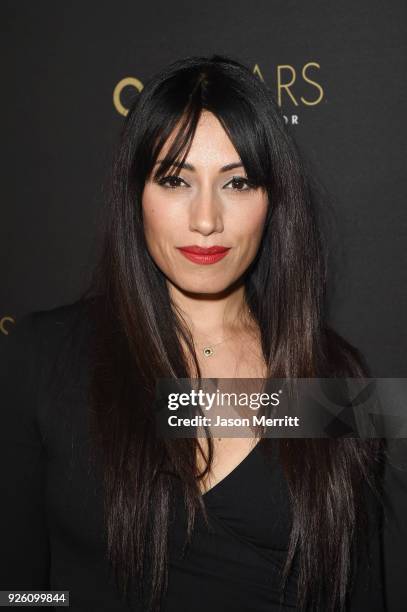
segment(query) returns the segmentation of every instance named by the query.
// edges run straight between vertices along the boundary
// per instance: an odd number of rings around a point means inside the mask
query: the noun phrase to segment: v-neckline
[[[212,493],[217,491],[222,484],[233,476],[253,455],[257,448],[261,440],[255,444],[255,445],[243,459],[225,476],[204,493],[201,493],[201,497],[204,499]]]

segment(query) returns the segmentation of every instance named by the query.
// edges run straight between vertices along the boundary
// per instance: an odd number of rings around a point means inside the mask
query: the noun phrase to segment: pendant
[[[214,353],[214,351],[212,347],[208,346],[203,348],[203,353],[205,357],[209,357],[213,355]]]

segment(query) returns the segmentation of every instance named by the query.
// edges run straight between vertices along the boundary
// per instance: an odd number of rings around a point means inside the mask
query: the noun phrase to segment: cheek
[[[241,236],[242,241],[247,243],[255,248],[261,239],[267,215],[268,205],[267,200],[262,200],[254,204],[252,203],[247,203],[248,205],[242,208],[241,213],[235,221],[236,232]]]
[[[147,242],[151,244],[153,242],[158,243],[166,241],[176,234],[178,229],[180,220],[173,208],[169,206],[168,201],[160,197],[156,194],[149,194],[147,190],[143,195],[142,206],[142,211],[144,230]]]
[[[143,214],[143,221],[144,231],[147,241],[150,242],[154,237],[158,237],[162,234],[163,219],[159,212],[156,205],[153,204],[149,205],[144,205],[142,210]]]

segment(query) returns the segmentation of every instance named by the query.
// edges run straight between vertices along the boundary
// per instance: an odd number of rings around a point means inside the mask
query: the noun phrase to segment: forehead
[[[194,165],[223,164],[234,161],[239,161],[239,156],[233,144],[217,117],[212,113],[208,111],[203,111],[199,119],[189,152],[186,157],[186,161]],[[178,128],[177,126],[167,140],[164,145],[160,154],[160,157],[164,156],[167,152],[172,143]]]

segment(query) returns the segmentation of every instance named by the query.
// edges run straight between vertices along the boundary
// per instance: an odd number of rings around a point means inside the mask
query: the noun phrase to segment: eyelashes
[[[170,175],[163,177],[160,179],[156,179],[156,181],[160,186],[171,189],[175,189],[181,186],[179,182],[185,182],[180,177],[173,175]]]
[[[228,189],[235,192],[248,192],[256,189],[257,187],[244,177],[234,176],[226,185],[223,189]],[[182,183],[187,184],[183,179],[176,175],[168,175],[159,179],[155,179],[155,182],[166,189],[175,190],[182,187]],[[233,187],[227,187],[227,185],[233,185]]]

